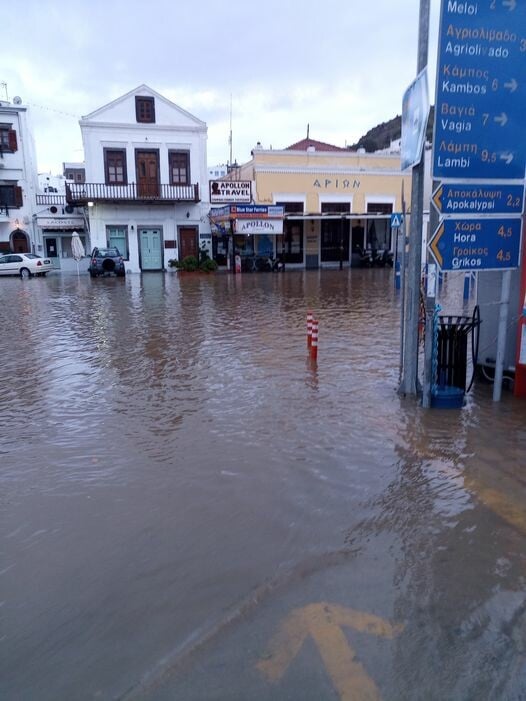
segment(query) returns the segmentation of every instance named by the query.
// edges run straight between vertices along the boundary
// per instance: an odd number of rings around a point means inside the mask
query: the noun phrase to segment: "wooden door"
[[[137,151],[136,152],[137,194],[138,198],[158,198],[160,193],[159,178],[159,155],[158,151]]]
[[[198,236],[196,227],[183,227],[179,229],[180,249],[180,258],[181,260],[190,255],[194,256],[198,259],[198,253],[197,238]]]

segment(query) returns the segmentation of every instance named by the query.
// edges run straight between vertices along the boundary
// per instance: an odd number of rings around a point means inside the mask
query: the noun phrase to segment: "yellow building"
[[[312,268],[359,264],[361,250],[392,250],[397,243],[393,240],[390,223],[390,213],[402,212],[402,185],[408,210],[410,206],[411,172],[400,172],[400,153],[375,153],[355,152],[307,138],[283,150],[266,150],[256,146],[252,153],[252,160],[231,172],[228,178],[238,181],[252,181],[252,199],[254,204],[284,206],[283,233],[272,235],[235,236],[235,245],[238,252],[247,256],[266,255],[272,242],[273,255],[284,260],[288,267],[303,267]]]

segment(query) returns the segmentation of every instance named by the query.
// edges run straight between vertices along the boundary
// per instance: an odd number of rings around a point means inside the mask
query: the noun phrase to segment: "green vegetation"
[[[369,130],[357,143],[347,147],[354,151],[363,148],[368,152],[372,152],[387,148],[393,140],[401,138],[401,116],[397,115],[396,117],[387,122],[382,123]],[[433,137],[434,109],[435,107],[431,106],[426,133],[426,140],[432,143]]]

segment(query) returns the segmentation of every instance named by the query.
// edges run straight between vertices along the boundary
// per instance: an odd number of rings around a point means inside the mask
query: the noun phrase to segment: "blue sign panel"
[[[443,219],[428,245],[440,269],[448,271],[455,270],[501,270],[519,267],[519,257],[521,233],[521,218],[493,219]]]
[[[475,184],[463,182],[465,183],[456,183],[442,184],[434,191],[432,200],[437,210],[440,215],[457,215],[474,216],[482,214],[522,214],[524,205],[524,185],[502,184],[495,183],[489,184]]]
[[[467,179],[524,179],[526,160],[526,140],[524,136],[524,107],[526,103],[526,3],[518,0],[478,0],[474,2],[454,0],[442,0],[437,80],[433,164],[434,178]]]
[[[393,213],[391,214],[390,223],[391,228],[399,228],[402,226],[403,218],[403,213],[397,212],[398,213]]]

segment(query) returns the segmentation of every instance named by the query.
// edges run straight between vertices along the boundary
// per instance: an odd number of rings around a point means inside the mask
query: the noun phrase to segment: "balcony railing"
[[[36,204],[40,206],[43,205],[47,205],[64,206],[66,203],[66,199],[65,195],[57,194],[36,194]]]
[[[182,202],[199,202],[199,188],[198,184],[183,185],[130,183],[125,185],[112,185],[101,183],[66,183],[66,199],[69,204],[80,206],[85,205],[89,202],[138,202],[159,203]]]

